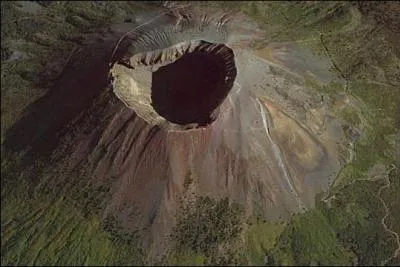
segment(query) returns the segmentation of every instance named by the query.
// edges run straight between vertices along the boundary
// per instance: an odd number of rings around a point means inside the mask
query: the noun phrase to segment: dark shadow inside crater
[[[196,123],[202,127],[214,121],[218,113],[218,107],[228,94],[233,84],[236,74],[236,69],[234,63],[234,59],[232,50],[221,44],[219,48],[212,51],[207,51],[207,49],[199,50],[184,55],[174,62],[159,69],[152,74],[152,103],[153,107],[157,113],[169,121],[181,125],[192,123]],[[217,50],[220,52],[212,52]]]

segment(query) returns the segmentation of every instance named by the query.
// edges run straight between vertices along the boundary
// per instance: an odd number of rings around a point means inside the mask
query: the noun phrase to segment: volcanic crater
[[[114,92],[126,105],[134,110],[142,118],[152,125],[159,125],[163,128],[178,130],[185,130],[207,126],[215,120],[219,113],[220,105],[226,97],[231,89],[237,74],[233,50],[224,44],[207,42],[203,40],[182,42],[168,48],[139,53],[129,58],[124,58],[115,65],[111,71],[114,85]]]

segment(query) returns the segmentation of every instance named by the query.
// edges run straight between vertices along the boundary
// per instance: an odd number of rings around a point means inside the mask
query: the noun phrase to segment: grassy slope
[[[17,196],[8,199],[7,204],[3,206],[1,217],[2,229],[2,245],[1,249],[2,257],[2,265],[125,265],[141,263],[138,250],[135,246],[113,239],[112,235],[104,231],[98,217],[85,217],[82,212],[65,202],[63,198],[57,199],[46,197],[37,198],[26,201],[25,196]]]
[[[272,250],[276,246],[277,240],[285,228],[285,224],[281,223],[275,223],[264,221],[260,222],[258,219],[258,221],[252,222],[247,232],[247,254],[249,258],[250,262],[256,265],[260,265],[264,264],[265,252]]]

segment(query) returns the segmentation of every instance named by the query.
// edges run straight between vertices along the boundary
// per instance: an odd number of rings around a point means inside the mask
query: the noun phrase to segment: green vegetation
[[[297,1],[292,3],[276,1],[267,2],[254,1],[250,2],[245,2],[239,7],[241,11],[257,20],[266,32],[265,38],[265,42],[274,41],[294,41],[318,38],[319,31],[328,32],[333,32],[338,30],[349,23],[351,19],[350,13],[345,7],[346,3],[334,2],[313,2],[315,3]]]
[[[340,118],[341,116],[344,120],[352,125],[356,126],[360,124],[361,122],[358,112],[355,108],[352,108],[347,106],[340,111]]]
[[[50,196],[41,196],[40,198],[28,197],[30,193],[21,191],[19,195],[7,196],[7,202],[2,201],[1,220],[2,231],[1,236],[1,266],[12,265],[120,265],[142,264],[140,249],[132,243],[103,230],[98,218],[94,216],[87,217],[75,207],[67,204],[64,197],[55,198]]]
[[[309,265],[315,263],[319,265],[345,265],[350,264],[350,258],[338,240],[334,230],[330,225],[326,218],[317,210],[312,210],[300,216],[294,216],[290,223],[285,229],[279,238],[278,245],[269,254],[270,259],[269,263],[286,265],[290,264]]]
[[[175,266],[201,266],[205,264],[205,256],[201,255],[191,251],[187,251],[189,252],[173,252],[169,254],[167,259],[166,261],[168,265]]]
[[[400,210],[400,195],[398,192],[398,188],[400,188],[400,170],[399,168],[395,168],[388,174],[389,181],[391,185],[390,187],[383,191],[383,199],[388,206],[389,210],[392,211],[396,211]],[[390,216],[385,220],[387,225],[394,231],[398,233],[400,232],[400,213],[398,212],[392,212]]]
[[[215,264],[220,265],[241,263],[243,256],[234,244],[238,242],[238,238],[242,231],[243,209],[238,205],[234,203],[230,203],[227,198],[216,200],[209,197],[197,197],[195,201],[184,206],[178,217],[178,221],[173,236],[176,243],[174,250],[171,254],[170,260],[178,259],[187,260],[189,258],[196,260],[196,262],[203,262],[206,264]]]
[[[285,228],[285,224],[281,223],[274,223],[266,221],[260,221],[258,220],[254,222],[251,222],[247,231],[247,254],[251,263],[257,265],[264,265],[264,258],[267,252],[274,248],[276,246],[277,240],[280,235]]]
[[[357,255],[358,263],[362,265],[378,265],[382,261],[390,257],[396,247],[392,235],[384,231],[381,220],[385,213],[381,203],[377,196],[379,188],[384,182],[380,180],[376,182],[370,181],[366,182],[364,181],[355,182],[350,185],[343,188],[336,188],[330,193],[334,197],[330,200],[330,204],[321,202],[318,207],[327,218],[345,248],[350,250]]]
[[[109,215],[102,221],[99,217],[99,211],[104,208],[102,204],[108,197],[109,188],[104,185],[95,187],[87,182],[83,174],[76,173],[67,180],[61,179],[50,179],[54,177],[64,177],[62,171],[54,173],[45,168],[47,163],[39,161],[19,177],[16,175],[21,172],[12,169],[12,162],[2,161],[1,188],[1,226],[2,230],[1,237],[2,243],[1,247],[2,265],[121,265],[144,264],[143,254],[139,240],[135,233],[125,231],[113,216]],[[40,181],[32,181],[36,177],[41,177]]]
[[[378,265],[383,261],[391,257],[396,246],[392,235],[384,231],[381,221],[385,213],[377,196],[379,188],[383,185],[383,181],[358,181],[342,188],[335,188],[331,193],[331,198],[326,201],[318,200],[316,209],[300,215],[295,215],[284,228],[279,225],[258,223],[249,229],[252,236],[256,233],[263,237],[250,239],[248,246],[253,264],[261,264],[263,259],[263,252],[268,255],[268,265],[350,265],[354,263],[362,265]],[[391,184],[391,196],[385,194],[390,210],[399,210],[399,205],[398,197],[395,193],[398,185],[398,170],[394,169],[390,176]],[[398,225],[396,220],[397,214],[393,213],[389,218],[388,225],[398,231]],[[268,243],[261,242],[262,238],[270,239]]]

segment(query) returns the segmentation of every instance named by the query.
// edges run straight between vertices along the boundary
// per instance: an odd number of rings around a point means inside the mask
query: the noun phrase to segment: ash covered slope
[[[340,169],[335,141],[343,137],[339,125],[328,115],[319,99],[305,88],[301,76],[259,56],[247,47],[249,42],[258,40],[262,35],[261,31],[248,31],[257,28],[237,13],[227,22],[224,15],[205,10],[210,14],[215,14],[215,18],[205,18],[204,29],[198,11],[185,8],[176,13],[161,12],[145,26],[132,32],[130,38],[125,38],[116,53],[116,65],[122,70],[130,69],[124,62],[141,53],[162,50],[180,43],[195,40],[224,44],[233,51],[237,74],[231,89],[220,105],[218,114],[212,123],[197,129],[170,129],[150,120],[145,116],[149,111],[127,107],[110,89],[104,90],[108,73],[108,59],[118,38],[140,24],[115,26],[113,34],[104,39],[104,43],[97,47],[101,53],[92,53],[88,64],[76,60],[77,67],[69,66],[56,86],[57,91],[42,100],[45,106],[33,115],[36,120],[46,119],[49,129],[35,129],[36,133],[26,136],[27,129],[20,130],[21,136],[20,145],[32,145],[31,155],[42,149],[65,122],[73,120],[61,139],[68,144],[67,150],[57,149],[60,166],[56,173],[48,172],[49,181],[44,187],[66,190],[71,186],[91,184],[110,188],[100,201],[100,214],[105,217],[112,215],[118,219],[125,228],[139,231],[149,244],[156,246],[154,252],[162,251],[164,238],[171,230],[183,196],[188,195],[183,183],[188,175],[194,178],[189,192],[199,196],[227,197],[244,205],[248,214],[258,212],[267,218],[276,219],[312,207],[315,195],[329,185],[329,178]],[[89,109],[82,111],[94,99]],[[131,88],[126,88],[127,94],[131,94]],[[143,35],[142,42],[135,41]],[[144,86],[152,87],[148,81]],[[75,117],[81,111],[81,116]]]

